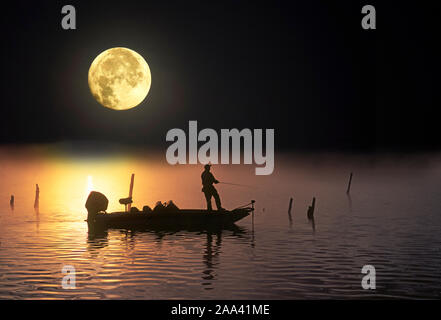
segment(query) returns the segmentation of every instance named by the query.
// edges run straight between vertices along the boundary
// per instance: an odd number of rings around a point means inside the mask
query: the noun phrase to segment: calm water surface
[[[294,156],[280,155],[276,157],[276,170],[272,176],[254,176],[254,166],[213,166],[214,175],[221,181],[245,184],[249,187],[219,185],[218,189],[226,207],[232,209],[255,199],[257,203],[253,226],[251,216],[237,223],[237,228],[215,232],[110,230],[96,234],[88,232],[84,203],[90,189],[101,191],[109,197],[109,210],[122,210],[117,199],[127,196],[131,172],[136,173],[134,199],[138,207],[172,199],[181,207],[204,207],[200,184],[201,166],[170,167],[161,159],[152,159],[142,156],[101,158],[88,160],[58,155],[35,156],[0,151],[0,299],[114,299],[268,299],[377,298],[441,298],[441,158],[436,155],[405,158],[332,156],[328,155]],[[376,266],[377,279],[375,292],[361,289],[361,269],[366,263]],[[61,289],[61,269],[65,264],[76,268],[76,290]],[[314,195],[317,199],[314,225],[306,218],[306,210]],[[33,209],[35,182],[40,186],[40,213],[36,214]],[[351,197],[345,193],[349,171],[354,171]],[[290,196],[294,198],[291,224],[287,211]],[[9,196],[15,194],[15,209],[9,209]]]

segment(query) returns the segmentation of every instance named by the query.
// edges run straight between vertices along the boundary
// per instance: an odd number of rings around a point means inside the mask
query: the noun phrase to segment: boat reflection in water
[[[99,252],[95,249],[101,249],[107,246],[108,246],[108,231],[105,229],[90,229],[89,227],[89,230],[87,238],[87,251],[88,251],[93,255],[91,256],[96,256]]]
[[[89,224],[87,242],[87,247],[92,259],[99,257],[99,250],[109,246],[109,232],[116,231],[124,237],[121,238],[129,252],[134,252],[136,248],[136,239],[145,236],[153,236],[157,245],[161,247],[162,243],[168,240],[168,237],[172,237],[181,236],[183,239],[188,238],[198,238],[205,240],[202,255],[203,268],[201,277],[202,281],[201,284],[204,290],[214,290],[214,281],[219,279],[216,271],[219,267],[220,263],[220,257],[222,250],[222,239],[224,234],[227,233],[229,238],[235,238],[241,241],[249,241],[251,246],[254,247],[254,232],[250,231],[244,227],[240,227],[234,224],[226,226],[218,226],[206,227],[196,226],[188,228],[175,227],[171,226],[160,226],[152,227],[144,226],[134,227],[129,229],[111,228],[106,228]]]

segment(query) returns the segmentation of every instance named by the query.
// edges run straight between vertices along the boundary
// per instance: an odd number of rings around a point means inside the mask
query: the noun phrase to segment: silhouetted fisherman
[[[15,200],[14,195],[11,195],[10,200],[10,206],[11,210],[14,210]]]
[[[202,192],[204,193],[207,203],[207,210],[212,212],[212,208],[211,197],[214,197],[216,204],[217,209],[220,211],[220,210],[224,210],[221,205],[221,201],[219,195],[217,191],[213,185],[213,183],[215,184],[220,183],[218,182],[210,171],[211,165],[207,164],[204,167],[205,169],[201,175],[203,188],[202,187]]]

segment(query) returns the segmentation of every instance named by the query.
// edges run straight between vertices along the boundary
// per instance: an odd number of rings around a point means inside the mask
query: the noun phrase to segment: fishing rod
[[[221,184],[231,185],[236,186],[245,187],[252,188],[256,188],[255,186],[240,184],[233,183],[227,182],[218,182]]]

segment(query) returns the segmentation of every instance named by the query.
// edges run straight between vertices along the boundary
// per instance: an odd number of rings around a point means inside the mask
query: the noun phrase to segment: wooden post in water
[[[316,200],[314,196],[312,202],[311,206],[308,207],[307,215],[308,219],[313,219],[314,217],[315,204]]]
[[[291,196],[289,203],[288,216],[289,214],[289,221],[292,222],[292,217],[291,213],[292,207],[293,199]]]
[[[14,195],[11,195],[10,200],[10,206],[11,210],[14,210],[15,204],[15,199]]]
[[[129,193],[129,198],[131,199],[133,194],[134,180],[134,173],[132,173],[131,178]],[[130,212],[131,208],[131,204],[130,202],[127,206],[127,210],[126,211]]]
[[[252,231],[254,231],[254,213],[255,207],[254,209],[255,200],[251,200],[252,212]]]
[[[349,194],[350,192],[351,185],[353,174],[351,171],[349,180],[346,193]]]
[[[39,211],[39,196],[40,192],[38,184],[36,184],[35,198],[34,203],[34,209],[37,214]]]

